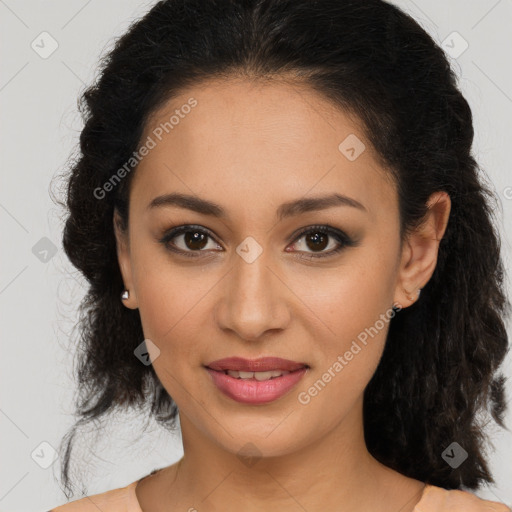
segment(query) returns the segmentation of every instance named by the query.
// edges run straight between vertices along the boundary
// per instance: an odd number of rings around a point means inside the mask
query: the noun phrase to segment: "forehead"
[[[238,79],[208,82],[186,89],[159,108],[147,122],[141,142],[151,141],[152,148],[138,165],[132,186],[135,198],[148,203],[154,196],[179,190],[224,203],[239,203],[256,208],[262,205],[261,198],[265,197],[266,205],[277,204],[303,196],[338,192],[363,202],[371,214],[376,214],[375,205],[387,200],[392,209],[393,187],[380,165],[359,121],[335,106],[307,86],[285,82],[259,82]]]

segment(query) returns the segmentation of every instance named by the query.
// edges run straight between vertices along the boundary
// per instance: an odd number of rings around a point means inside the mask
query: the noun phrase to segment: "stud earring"
[[[121,299],[123,300],[127,300],[129,297],[129,291],[125,289],[121,294]]]
[[[406,290],[403,291],[406,291],[406,295],[408,299],[408,300],[413,301],[417,300],[420,297],[421,291],[423,289],[419,288],[417,292],[417,294],[416,298],[410,296]]]

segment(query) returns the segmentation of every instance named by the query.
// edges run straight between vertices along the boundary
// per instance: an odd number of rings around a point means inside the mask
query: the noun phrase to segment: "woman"
[[[484,453],[484,431],[476,416],[486,410],[501,427],[505,406],[503,376],[497,372],[509,346],[504,321],[511,308],[504,291],[500,246],[487,196],[493,194],[481,184],[471,149],[473,131],[471,111],[442,50],[411,17],[383,1],[220,0],[175,0],[159,2],[123,36],[105,61],[99,81],[84,94],[85,124],[80,140],[81,156],[70,171],[67,203],[69,210],[63,241],[68,257],[90,282],[82,319],[78,423],[65,439],[63,479],[68,492],[71,451],[77,428],[120,407],[141,407],[149,402],[153,416],[164,426],[173,427],[179,414],[184,457],[122,488],[79,499],[53,511],[288,510],[334,510],[400,512],[509,510],[505,504],[481,499],[468,490],[493,480]]]

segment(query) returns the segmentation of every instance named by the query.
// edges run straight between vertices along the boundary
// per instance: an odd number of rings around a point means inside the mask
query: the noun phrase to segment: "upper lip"
[[[217,371],[231,370],[238,371],[260,372],[276,370],[293,371],[309,366],[305,363],[297,362],[277,357],[264,357],[253,360],[247,359],[240,357],[231,357],[213,361],[207,364],[206,367]]]

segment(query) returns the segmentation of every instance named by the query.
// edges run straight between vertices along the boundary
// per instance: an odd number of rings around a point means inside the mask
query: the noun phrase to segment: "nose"
[[[241,339],[253,341],[260,339],[269,331],[283,330],[288,326],[291,318],[288,301],[292,293],[280,277],[278,270],[272,267],[262,253],[256,260],[249,263],[237,255],[234,259],[234,265],[226,279],[226,285],[222,291],[222,295],[216,306],[215,317],[219,328],[225,331],[232,331]]]

